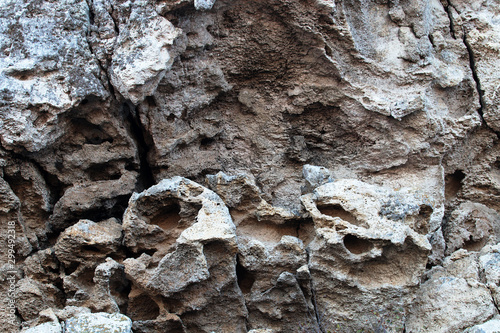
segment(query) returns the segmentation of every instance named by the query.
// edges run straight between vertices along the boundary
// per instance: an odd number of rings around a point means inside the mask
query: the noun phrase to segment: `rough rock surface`
[[[62,1],[0,0],[0,331],[61,332],[104,329],[139,332],[496,332],[500,303],[500,43],[500,3],[490,0],[309,0],[66,0]]]

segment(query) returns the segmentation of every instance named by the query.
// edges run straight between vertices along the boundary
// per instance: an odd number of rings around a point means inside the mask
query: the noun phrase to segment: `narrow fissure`
[[[463,34],[463,40],[464,44],[466,47],[469,57],[469,62],[473,78],[476,84],[476,88],[478,92],[479,98],[480,107],[478,110],[479,115],[480,115],[482,120],[487,127],[487,124],[484,119],[483,117],[484,103],[484,92],[481,88],[480,80],[477,73],[476,66],[476,62],[473,50],[470,44],[467,39],[467,34],[464,27]]]
[[[140,163],[138,191],[141,191],[152,186],[156,183],[154,177],[153,173],[148,160],[148,153],[150,148],[146,141],[146,133],[140,119],[140,116],[133,113],[134,106],[128,103],[124,103],[122,107],[122,111],[124,118],[129,125],[131,135],[137,146]]]
[[[241,265],[239,256],[240,255],[236,254],[236,264],[235,268],[236,278],[236,283],[242,294],[241,298],[242,298],[246,313],[245,322],[245,329],[250,332],[250,323],[248,319],[250,312],[247,306],[247,301],[245,297],[245,292],[242,288],[242,283],[243,283],[241,274],[243,269],[245,274],[251,274],[248,270]],[[252,275],[246,277],[246,281],[245,282],[247,290],[247,293],[251,293],[253,284],[255,281],[255,277]],[[250,282],[249,278],[254,280]]]
[[[450,10],[450,7],[453,7],[450,0],[447,0],[447,5],[444,7],[446,12],[449,19],[449,25],[450,33],[453,39],[456,39],[456,36],[454,23],[452,14]]]
[[[114,8],[112,4],[110,4],[111,8],[111,12],[109,13],[113,22],[114,26],[114,29],[117,35],[120,33],[119,28],[119,26],[116,19],[113,14],[114,14]]]
[[[311,277],[310,284],[311,294],[314,311],[314,313],[319,330],[322,333],[326,333],[323,328],[321,322],[321,318],[318,309],[316,298],[316,292],[312,276]],[[306,249],[306,251],[307,259],[306,257],[308,267],[310,267],[310,256],[309,249]]]
[[[102,82],[103,86],[108,89],[112,98],[114,98],[115,94],[114,88],[111,82],[108,72],[103,65],[96,55],[91,42],[89,38],[90,36],[90,31],[86,31],[86,39],[89,49],[91,53],[94,57],[98,64],[99,68],[106,80],[106,82]],[[95,16],[94,9],[92,0],[87,0],[87,5],[89,9],[89,21],[90,25],[95,25],[95,20],[94,22]],[[115,30],[117,30],[116,23],[113,18],[113,21],[115,24]],[[100,80],[103,81],[103,79],[101,76]],[[112,18],[112,15],[110,14]],[[109,69],[109,63],[108,66]]]
[[[496,131],[490,127],[484,118],[484,111],[485,107],[484,96],[484,90],[482,90],[480,81],[479,77],[477,73],[475,56],[472,47],[467,39],[467,34],[464,28],[463,35],[463,41],[465,45],[468,52],[471,71],[472,71],[473,78],[476,84],[476,88],[478,92],[479,98],[480,108],[477,110],[485,127],[497,135],[497,137],[500,137],[500,132]]]

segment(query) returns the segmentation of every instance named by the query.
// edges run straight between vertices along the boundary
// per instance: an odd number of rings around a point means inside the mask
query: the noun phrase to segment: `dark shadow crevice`
[[[131,103],[124,103],[122,106],[122,113],[127,124],[128,124],[132,139],[136,144],[140,161],[139,178],[136,191],[141,191],[152,186],[156,183],[152,169],[149,163],[148,156],[152,142],[152,138],[149,138],[148,134],[141,122],[140,117],[137,113],[137,111]]]

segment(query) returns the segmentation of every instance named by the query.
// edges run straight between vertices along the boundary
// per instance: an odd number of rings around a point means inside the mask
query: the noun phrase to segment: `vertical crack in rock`
[[[120,32],[119,25],[114,15],[113,15],[115,10],[113,5],[111,2],[110,6],[111,8],[111,12],[109,13],[113,22],[114,28],[115,31],[118,36]]]
[[[254,275],[247,271],[246,268],[241,265],[240,260],[238,254],[236,254],[235,268],[237,283],[238,288],[239,288],[242,295],[246,292],[250,292],[252,286],[255,281]],[[248,308],[247,301],[243,295],[242,300],[245,312],[246,312],[245,325],[246,331],[250,331],[249,327],[250,325],[248,316],[249,312]]]
[[[452,37],[452,38],[456,39],[456,36],[454,23],[452,14],[450,10],[453,6],[451,3],[451,0],[447,0],[447,5],[444,6],[444,8],[446,12],[449,19],[449,23],[450,33]]]
[[[316,291],[314,285],[314,278],[311,274],[310,286],[311,290],[311,298],[314,310],[314,313],[319,330],[321,333],[325,333],[321,323],[321,317],[319,313],[316,298]],[[310,249],[306,248],[307,262],[308,267],[310,267],[310,255],[309,250]]]
[[[147,143],[146,138],[147,133],[144,128],[141,122],[140,117],[137,113],[137,109],[130,103],[124,103],[122,107],[122,111],[124,118],[129,125],[131,135],[137,146],[137,150],[139,157],[140,165],[138,190],[141,191],[150,187],[156,183],[151,167],[148,160],[148,154],[150,147]]]
[[[104,87],[107,88],[111,96],[111,98],[115,98],[115,91],[114,87],[111,82],[109,74],[97,56],[90,40],[91,27],[88,28],[90,29],[85,32],[86,39],[89,49],[89,50],[95,59],[101,72],[101,75],[100,79]],[[92,26],[95,24],[95,16],[93,0],[86,0],[87,5],[89,10],[89,25]],[[115,31],[118,35],[118,27],[115,20],[111,14],[110,15],[115,26]]]
[[[478,110],[479,115],[480,115],[482,120],[487,127],[488,126],[483,116],[484,104],[484,92],[481,88],[481,85],[479,77],[477,73],[476,66],[476,62],[474,53],[472,47],[467,39],[467,32],[465,28],[463,28],[463,41],[468,53],[470,66],[473,78],[476,84],[476,87],[479,97],[480,108]]]

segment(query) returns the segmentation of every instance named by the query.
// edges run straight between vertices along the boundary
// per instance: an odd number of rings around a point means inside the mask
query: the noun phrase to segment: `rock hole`
[[[162,208],[153,216],[150,221],[151,225],[152,224],[158,225],[161,229],[168,232],[168,231],[177,227],[181,218],[179,214],[180,212],[180,207],[178,203],[175,203]]]
[[[110,180],[117,180],[121,177],[121,173],[120,172],[116,167],[104,164],[96,164],[86,169],[86,172],[91,180],[93,181]]]
[[[334,218],[337,217],[354,225],[364,227],[366,228],[368,226],[366,224],[359,221],[356,218],[353,214],[347,211],[339,204],[328,204],[324,205],[318,205],[318,208],[321,213],[321,214],[329,216]]]
[[[414,230],[423,235],[427,234],[429,231],[429,224],[430,216],[432,215],[433,211],[432,207],[428,205],[422,205],[421,207],[420,205],[419,213],[416,219],[415,223],[413,227]]]
[[[70,275],[75,272],[78,268],[80,263],[74,262],[69,265],[65,267],[64,271],[66,275]]]
[[[240,223],[237,228],[237,235],[242,237],[254,239],[258,240],[264,243],[279,243],[282,237],[286,235],[297,237],[299,237],[299,229],[297,225],[293,223],[277,224],[270,221],[258,221],[256,218],[252,217],[248,218]]]
[[[117,304],[120,310],[123,314],[126,311],[128,303],[128,296],[131,290],[131,283],[126,277],[123,269],[119,269],[114,271],[109,281],[109,287],[110,293],[113,298]]]
[[[326,55],[331,58],[333,57],[333,53],[331,48],[326,44],[325,43],[325,47],[324,47]]]
[[[82,285],[86,286],[87,287],[93,288],[95,285],[94,281],[94,277],[95,273],[93,269],[85,269],[84,271],[77,276],[77,280],[82,283]]]
[[[152,320],[156,319],[159,315],[160,309],[156,302],[147,295],[143,294],[138,296],[131,299],[127,307],[126,315],[134,321],[141,320]]]
[[[99,145],[105,142],[113,143],[113,138],[109,135],[103,131],[102,127],[91,123],[87,120],[83,118],[76,118],[71,120],[73,125],[72,132],[81,134],[84,138],[86,144],[93,145]]]
[[[243,294],[247,294],[251,292],[252,287],[255,281],[255,279],[254,275],[250,272],[243,266],[242,266],[238,256],[237,261],[236,269],[237,281],[238,285]]]
[[[470,238],[466,241],[464,243],[462,247],[462,248],[467,250],[468,251],[479,251],[483,248],[487,241],[486,239],[482,238],[478,240],[472,238],[474,237],[470,236]]]
[[[90,245],[83,245],[81,249],[81,250],[85,252],[100,253],[101,251],[98,247]]]
[[[214,138],[210,138],[206,137],[207,138],[203,138],[200,143],[200,149],[208,149],[209,147],[214,145],[215,141],[215,139]]]
[[[460,170],[456,170],[453,174],[447,175],[445,178],[445,200],[448,201],[453,200],[457,195],[460,191],[462,187],[462,182],[465,177],[465,174]]]
[[[146,101],[149,107],[154,108],[152,107],[157,107],[157,105],[154,97],[152,96],[147,96],[146,99]]]
[[[349,234],[345,236],[343,241],[345,246],[347,250],[354,254],[360,254],[368,252],[373,248],[373,244],[369,241],[364,239],[358,238],[358,237],[354,235]]]
[[[52,282],[53,284],[60,292],[58,292],[56,296],[57,296],[56,301],[61,308],[64,308],[66,305],[66,301],[67,297],[65,292],[64,289],[64,285],[63,280],[61,277],[57,277],[55,281]]]

